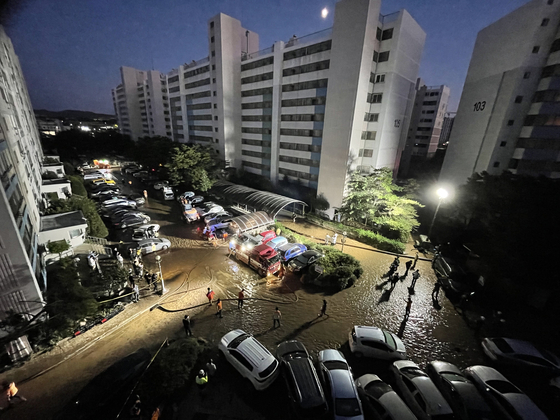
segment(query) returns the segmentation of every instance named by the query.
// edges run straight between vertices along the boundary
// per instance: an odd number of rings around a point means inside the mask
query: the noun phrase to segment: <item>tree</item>
[[[73,196],[65,200],[54,200],[51,205],[47,210],[47,214],[56,214],[79,210],[81,210],[88,223],[88,235],[103,238],[108,236],[108,231],[97,211],[95,204],[92,200],[76,195]]]
[[[212,186],[216,176],[216,172],[220,169],[213,149],[197,145],[192,145],[182,144],[172,149],[169,161],[166,165],[171,183],[178,185],[183,185],[201,191],[208,191]]]
[[[71,184],[72,194],[78,195],[83,197],[87,197],[87,192],[84,185],[83,180],[80,176],[72,175],[67,177],[70,180]]]
[[[392,171],[388,168],[374,169],[369,175],[357,171],[351,174],[347,185],[348,193],[339,212],[348,220],[366,225],[372,224],[382,235],[405,242],[408,238],[411,230],[419,225],[418,220],[417,208],[422,207],[420,203],[413,199],[411,195],[406,192],[406,187],[400,186],[393,183]]]
[[[166,165],[170,160],[173,148],[177,145],[172,140],[166,137],[158,136],[152,137],[143,137],[139,139],[131,150],[135,160],[148,170],[152,169],[156,170]]]

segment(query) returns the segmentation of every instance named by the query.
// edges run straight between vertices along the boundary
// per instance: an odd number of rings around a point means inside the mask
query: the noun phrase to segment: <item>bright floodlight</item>
[[[443,189],[444,188],[440,188],[437,190],[437,194],[440,199],[444,199],[448,197],[448,193],[447,190]]]
[[[321,14],[322,18],[326,18],[327,17],[329,12],[327,8],[326,7],[322,9]]]

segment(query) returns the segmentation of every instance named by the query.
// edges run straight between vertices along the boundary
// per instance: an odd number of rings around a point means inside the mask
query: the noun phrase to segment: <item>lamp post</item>
[[[345,230],[343,233],[343,237],[341,241],[342,246],[341,251],[342,253],[344,249],[344,245],[346,241],[347,236],[347,232]]]
[[[162,295],[166,293],[167,291],[167,289],[165,287],[163,276],[161,268],[161,258],[158,254],[155,258],[159,268],[159,274],[161,279],[162,285]]]
[[[435,222],[438,211],[443,200],[448,197],[448,191],[443,188],[439,188],[436,192],[439,198],[438,204],[434,213],[433,219],[432,219],[428,233],[428,238],[432,239],[431,238],[431,235],[434,223]]]

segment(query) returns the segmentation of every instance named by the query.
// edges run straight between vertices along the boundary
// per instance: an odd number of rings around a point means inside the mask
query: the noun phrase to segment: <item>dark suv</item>
[[[311,358],[308,353],[304,345],[296,340],[282,342],[277,348],[276,354],[281,363],[283,375],[287,386],[289,398],[293,409],[297,417],[301,419],[319,419],[324,417],[328,411],[328,405]]]

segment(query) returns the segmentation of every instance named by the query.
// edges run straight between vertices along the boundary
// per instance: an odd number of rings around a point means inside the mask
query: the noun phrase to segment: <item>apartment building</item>
[[[405,148],[401,156],[401,161],[399,169],[399,176],[406,176],[410,165],[411,160],[422,161],[433,157],[438,147],[448,103],[450,91],[448,87],[444,85],[436,86],[425,86],[420,78],[417,82],[417,91],[411,119],[411,123],[409,127]]]
[[[321,32],[277,42],[268,48],[259,51],[259,35],[240,26],[242,22],[221,13],[208,21],[209,56],[182,66],[166,74],[169,103],[170,130],[166,127],[165,134],[176,141],[211,145],[227,165],[267,177],[274,183],[286,177],[324,194],[331,204],[330,215],[341,205],[349,172],[353,170],[369,171],[373,167],[389,167],[397,171],[413,107],[416,80],[426,34],[405,10],[384,16],[380,15],[381,2],[377,0],[341,0],[336,5],[334,26]],[[139,120],[128,111],[127,120],[119,118],[122,132],[136,139],[143,134],[131,127]],[[113,91],[116,109],[130,102],[124,82]]]
[[[444,116],[441,132],[439,140],[439,146],[446,146],[449,141],[456,115],[456,112],[446,112]]]
[[[19,62],[10,39],[0,25],[0,171],[3,188],[0,189],[0,223],[2,227],[0,234],[0,319],[4,318],[9,310],[29,316],[38,313],[42,308],[43,297],[40,290],[39,283],[44,287],[46,283],[46,275],[37,252],[38,233],[40,228],[39,208],[41,197],[41,164],[43,160],[43,154],[36,122]]]
[[[560,30],[560,0],[533,0],[480,31],[478,34],[440,177],[441,181],[457,185],[463,184],[474,173],[485,171],[491,174],[499,174],[506,170],[516,173],[535,176],[560,177],[559,151],[560,147]]]

